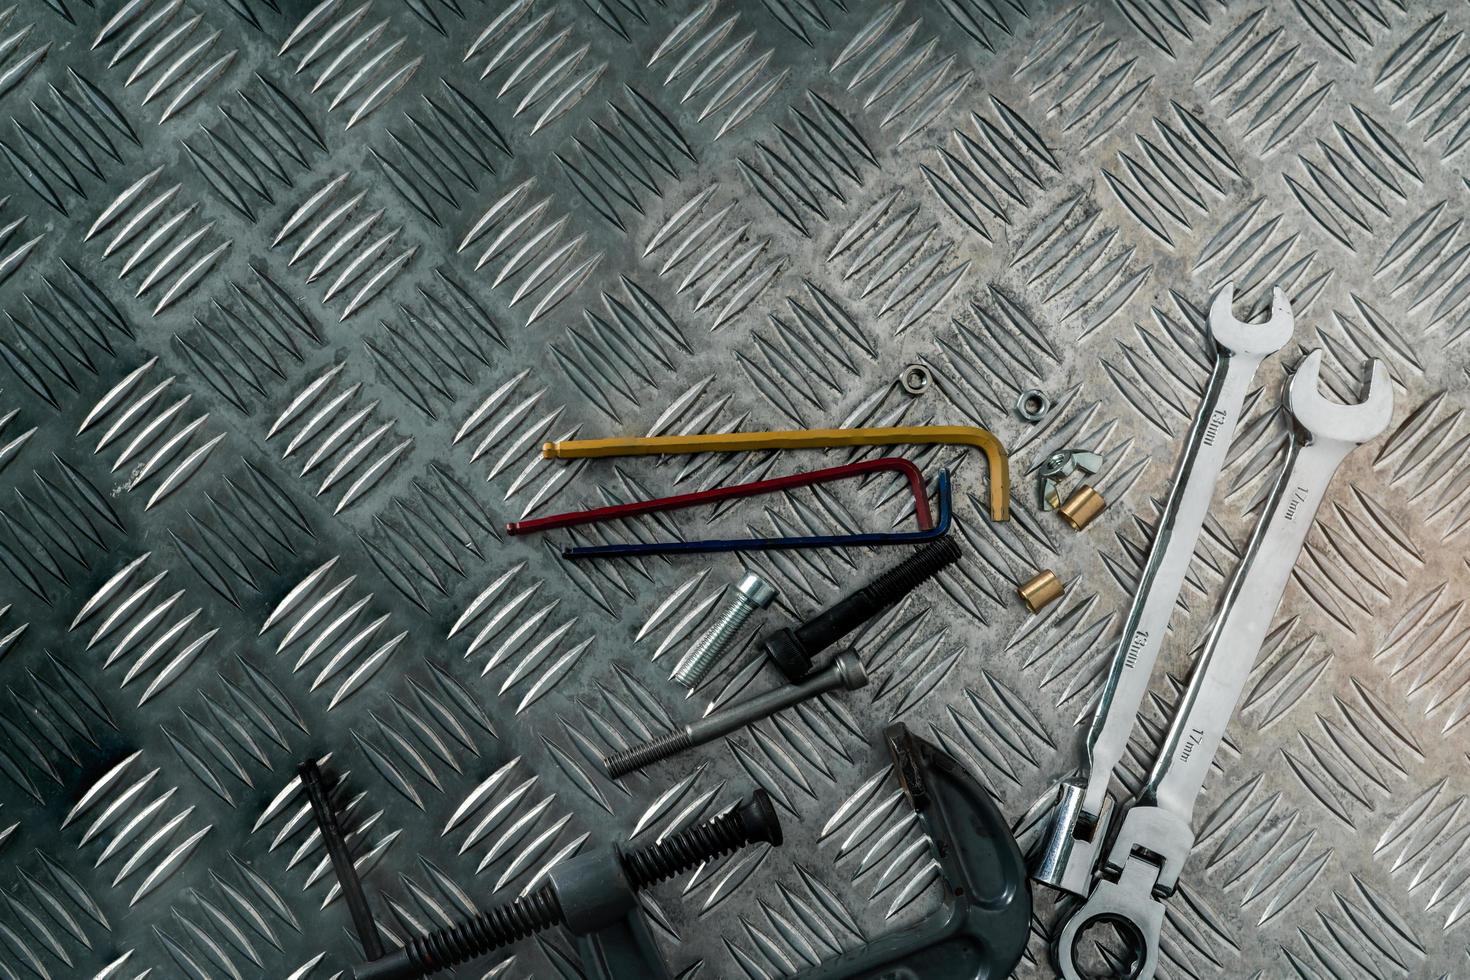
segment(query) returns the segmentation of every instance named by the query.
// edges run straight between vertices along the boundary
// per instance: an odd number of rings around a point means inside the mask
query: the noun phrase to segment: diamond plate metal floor
[[[353,839],[381,925],[393,940],[513,895],[589,842],[653,839],[765,786],[783,811],[787,846],[749,850],[647,896],[669,963],[688,977],[775,977],[919,917],[935,903],[933,873],[880,745],[882,725],[898,718],[983,773],[1027,844],[1079,739],[1207,365],[1200,316],[1214,288],[1232,278],[1246,307],[1285,287],[1298,314],[1297,342],[1259,374],[1139,737],[1157,737],[1282,447],[1280,378],[1306,347],[1325,347],[1331,386],[1346,396],[1373,355],[1392,365],[1398,408],[1390,434],[1349,459],[1318,519],[1199,811],[1200,841],[1168,916],[1163,973],[1170,977],[1451,977],[1470,973],[1470,801],[1465,530],[1470,521],[1470,251],[1464,147],[1470,140],[1470,7],[1456,2],[1131,0],[1049,5],[1033,0],[362,0],[25,0],[0,18],[0,504],[0,854],[0,970],[8,977],[336,977],[358,953],[293,771],[309,755],[345,772]],[[977,459],[937,448],[911,454],[930,475],[952,466],[965,559],[858,638],[874,680],[615,785],[595,767],[596,756],[770,681],[748,647],[686,700],[667,673],[741,571],[735,557],[564,564],[554,549],[583,534],[504,539],[504,520],[812,467],[820,457],[554,462],[537,458],[545,438],[924,421],[987,425],[1013,448],[1015,519],[989,523]],[[720,510],[715,528],[783,534],[902,524],[907,515],[897,481],[875,480]],[[1046,451],[1097,448],[1109,511],[1080,536],[1035,507],[1030,476]],[[815,611],[885,561],[873,552],[753,556],[782,593],[770,623]],[[567,937],[552,932],[462,976],[579,976]],[[1033,619],[1013,599],[1012,584],[1045,566],[1070,583],[1064,599]],[[1041,894],[1025,977],[1045,977],[1051,898]],[[608,529],[609,538],[709,531],[700,516]],[[1034,428],[1011,415],[1017,391],[1046,389],[1057,406]],[[898,383],[905,364],[928,364],[935,383],[915,397]]]

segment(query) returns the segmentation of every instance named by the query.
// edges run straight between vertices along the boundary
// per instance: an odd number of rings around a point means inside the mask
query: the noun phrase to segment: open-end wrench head
[[[1363,444],[1383,432],[1390,423],[1393,410],[1393,390],[1386,366],[1381,360],[1374,359],[1366,395],[1360,403],[1347,405],[1329,401],[1321,395],[1318,388],[1323,351],[1319,348],[1306,355],[1298,366],[1288,388],[1287,407],[1299,427],[1306,432],[1312,441],[1333,441],[1354,445]]]
[[[1278,287],[1273,289],[1271,315],[1263,325],[1238,321],[1233,312],[1234,282],[1227,282],[1220,289],[1211,305],[1208,317],[1208,330],[1218,347],[1235,354],[1245,354],[1265,357],[1281,349],[1291,339],[1294,329],[1294,318],[1286,294]]]

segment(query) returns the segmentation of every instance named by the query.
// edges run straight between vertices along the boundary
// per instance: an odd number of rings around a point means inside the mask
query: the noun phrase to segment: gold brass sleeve
[[[813,429],[575,440],[543,443],[542,457],[563,459],[697,453],[903,445],[962,445],[979,449],[987,458],[991,518],[997,522],[1008,520],[1010,480],[1007,454],[998,439],[989,431],[973,426],[944,425],[833,429]]]
[[[1074,491],[1058,510],[1060,514],[1074,530],[1082,530],[1096,518],[1106,507],[1106,500],[1091,486],[1084,484]]]
[[[1064,585],[1051,570],[1043,570],[1017,587],[1018,594],[1033,614],[1038,612],[1062,595],[1064,591]]]

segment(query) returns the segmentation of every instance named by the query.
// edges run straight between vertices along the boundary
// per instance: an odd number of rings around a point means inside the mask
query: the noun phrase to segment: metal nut
[[[1014,407],[1015,414],[1023,420],[1034,424],[1041,421],[1051,409],[1052,405],[1050,398],[1040,389],[1032,388],[1024,391],[1019,395]]]
[[[928,389],[932,382],[932,374],[929,368],[921,363],[912,363],[904,367],[899,379],[899,383],[908,394],[917,396]]]
[[[1051,570],[1043,570],[1017,587],[1017,592],[1033,614],[1040,611],[1063,594],[1064,585]]]
[[[1060,514],[1074,530],[1081,531],[1106,508],[1106,499],[1092,487],[1084,484],[1076,489],[1058,509]]]
[[[1079,471],[1084,476],[1089,476],[1101,469],[1103,458],[1099,453],[1078,449],[1064,449],[1053,453],[1045,459],[1037,472],[1039,502],[1043,510],[1056,510],[1064,504],[1059,490],[1061,482]]]

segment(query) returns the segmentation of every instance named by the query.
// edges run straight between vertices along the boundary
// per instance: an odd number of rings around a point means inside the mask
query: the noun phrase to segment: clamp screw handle
[[[567,920],[556,888],[549,882],[519,898],[428,934],[411,938],[399,950],[361,965],[354,972],[354,980],[414,980],[488,953]],[[663,841],[618,854],[632,889],[638,891],[759,840],[779,847],[783,837],[776,811],[766,790],[756,789],[750,798],[724,814],[669,836]]]
[[[430,933],[409,938],[401,948],[382,957],[359,965],[353,972],[354,980],[415,980],[478,957],[565,921],[565,916],[555,890],[547,883],[514,900]]]

